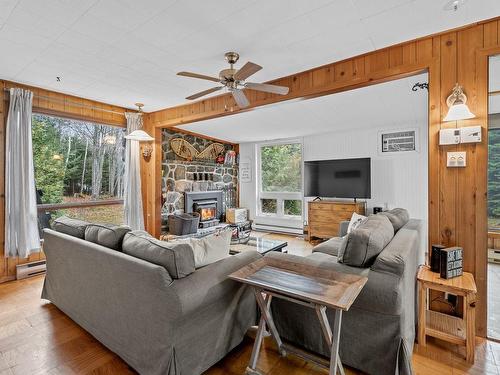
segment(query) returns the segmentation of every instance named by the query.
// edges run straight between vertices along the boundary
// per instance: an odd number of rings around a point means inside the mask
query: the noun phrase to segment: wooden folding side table
[[[417,275],[419,295],[418,338],[419,345],[426,346],[426,335],[427,335],[466,347],[466,360],[472,364],[474,361],[474,356],[475,348],[474,344],[475,338],[475,307],[477,288],[472,274],[465,272],[461,276],[450,279],[444,279],[440,278],[439,274],[431,271],[428,266],[421,266]],[[435,311],[429,310],[428,301],[428,290],[430,289],[464,297],[464,307],[463,318],[461,318]]]
[[[257,365],[260,349],[265,331],[267,326],[277,345],[281,355],[285,356],[289,352],[329,369],[329,375],[336,375],[338,369],[342,375],[344,371],[338,354],[340,335],[342,312],[348,310],[366,283],[368,278],[361,276],[341,273],[326,269],[297,263],[292,261],[268,257],[263,257],[228,276],[232,279],[250,285],[253,289],[257,302],[261,312],[261,316],[251,357],[246,373],[250,375],[258,375]],[[278,333],[271,313],[270,306],[272,298],[279,298],[308,307],[315,310],[321,326],[323,334],[331,350],[330,362],[326,362],[316,355],[307,352],[289,343],[284,343]],[[326,314],[326,308],[332,309],[334,313],[333,333]]]

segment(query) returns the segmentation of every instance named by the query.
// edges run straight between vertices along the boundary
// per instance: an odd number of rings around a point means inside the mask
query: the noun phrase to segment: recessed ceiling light
[[[456,11],[465,4],[468,0],[449,0],[445,5],[443,9],[449,11]]]

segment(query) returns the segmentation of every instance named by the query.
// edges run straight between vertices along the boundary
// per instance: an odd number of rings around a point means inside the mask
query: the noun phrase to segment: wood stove
[[[220,221],[223,210],[222,203],[222,199],[223,195],[222,191],[216,190],[218,191],[190,192],[185,192],[185,213],[199,212],[200,216],[200,227],[203,228],[218,225]]]

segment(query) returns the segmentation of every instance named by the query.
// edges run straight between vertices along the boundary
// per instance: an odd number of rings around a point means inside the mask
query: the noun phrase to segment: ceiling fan
[[[253,62],[248,62],[239,69],[236,69],[232,66],[239,60],[239,54],[235,52],[229,52],[225,54],[226,61],[230,64],[230,68],[221,70],[218,78],[210,76],[194,73],[184,71],[177,73],[177,75],[194,78],[202,79],[220,83],[222,85],[205,90],[187,97],[188,100],[193,100],[225,88],[231,93],[239,107],[242,108],[248,107],[250,103],[242,90],[244,88],[259,91],[267,92],[282,95],[286,95],[289,91],[288,87],[274,85],[270,84],[245,82],[246,79],[263,68]]]

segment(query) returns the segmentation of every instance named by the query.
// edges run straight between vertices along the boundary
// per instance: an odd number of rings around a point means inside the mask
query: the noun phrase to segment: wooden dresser
[[[338,236],[340,222],[343,221],[349,220],[354,212],[363,215],[365,214],[365,202],[360,202],[356,203],[352,202],[324,201],[312,201],[308,203],[308,241],[314,238],[319,238],[326,239]]]

